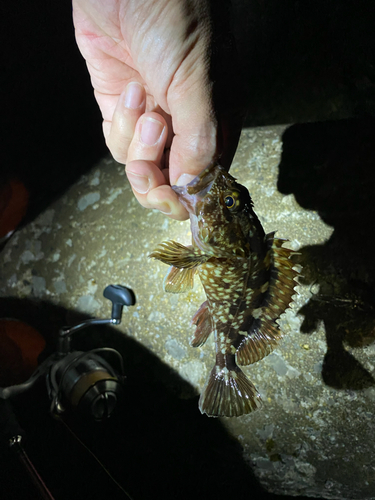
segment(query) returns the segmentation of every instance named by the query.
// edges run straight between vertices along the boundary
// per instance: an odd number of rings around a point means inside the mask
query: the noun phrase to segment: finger
[[[139,202],[144,206],[148,208],[147,195],[150,190],[167,182],[161,168],[161,161],[167,136],[167,125],[165,119],[157,113],[152,112],[143,114],[137,122],[131,143],[128,152],[128,160],[125,170],[134,193]]]
[[[144,112],[146,104],[146,95],[144,87],[137,82],[130,82],[121,94],[118,100],[111,122],[105,120],[103,123],[103,131],[106,139],[107,145],[110,150],[113,157],[120,163],[126,163],[128,155],[128,149],[134,135],[137,122]]]
[[[158,209],[164,213],[176,219],[183,220],[187,218],[187,213],[180,203],[177,196],[169,185],[169,171],[166,169],[162,169],[162,160],[164,148],[168,133],[166,120],[161,115],[154,113],[144,113],[137,123],[133,139],[129,148],[128,155],[128,162],[126,166],[126,172],[134,193],[141,205],[147,208],[151,208]]]
[[[153,208],[147,200],[147,196],[150,191],[166,183],[166,179],[162,170],[160,170],[156,164],[150,161],[140,160],[134,160],[127,163],[125,170],[126,174],[135,196],[140,203],[146,208]]]
[[[161,161],[168,134],[168,128],[166,120],[160,114],[153,112],[149,112],[142,115],[136,124],[135,130],[132,139],[128,152],[128,162],[135,160],[142,160],[154,162],[160,167],[161,165]]]
[[[169,185],[164,184],[150,190],[147,196],[147,202],[150,208],[158,209],[163,213],[174,219],[179,220],[185,220],[189,218],[189,214],[180,202],[176,193],[172,189]]]
[[[161,171],[156,165],[149,161],[135,160],[127,164],[126,169],[126,173],[135,195],[140,204],[145,208],[156,209],[169,216],[174,219],[181,220],[186,220],[188,217],[188,213],[180,203],[176,194],[166,182],[166,178],[167,174],[165,170]],[[146,192],[140,193],[137,191],[138,187],[133,187],[139,185],[141,182],[140,189]]]

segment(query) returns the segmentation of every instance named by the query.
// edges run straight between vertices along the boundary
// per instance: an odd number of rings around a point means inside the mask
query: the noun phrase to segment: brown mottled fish
[[[238,366],[251,364],[267,356],[276,346],[281,337],[277,321],[291,303],[297,273],[290,258],[293,252],[281,246],[286,240],[274,238],[274,232],[266,235],[252,208],[252,203],[248,190],[240,184],[220,165],[213,163],[187,185],[173,188],[190,214],[192,237],[192,246],[186,247],[174,241],[163,242],[149,255],[172,266],[164,281],[165,291],[175,293],[185,292],[193,287],[194,273],[198,274],[204,288],[207,298],[191,321],[197,327],[190,345],[194,347],[203,345],[212,331],[215,339],[216,349],[216,363],[210,374],[202,392],[199,403],[200,411],[210,416],[238,416],[249,413],[260,405],[260,394]]]

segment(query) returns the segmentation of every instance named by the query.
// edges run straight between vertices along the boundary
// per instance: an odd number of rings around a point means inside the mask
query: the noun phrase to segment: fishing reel
[[[117,325],[121,323],[123,306],[130,306],[135,304],[135,297],[133,291],[121,285],[110,285],[105,288],[103,295],[112,302],[112,311],[110,319],[90,319],[72,327],[63,327],[59,332],[56,351],[43,362],[26,382],[0,389],[0,398],[7,399],[24,392],[33,386],[40,377],[46,376],[47,388],[51,403],[51,414],[58,417],[69,408],[75,410],[97,421],[105,420],[112,414],[121,395],[124,376],[123,358],[119,352],[115,349],[107,347],[95,349],[85,352],[71,350],[71,342],[73,334],[91,326],[109,324]]]

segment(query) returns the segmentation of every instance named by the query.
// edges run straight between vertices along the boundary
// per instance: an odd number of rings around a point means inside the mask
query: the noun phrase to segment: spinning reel
[[[110,285],[105,288],[103,295],[112,302],[112,311],[110,319],[90,319],[72,327],[63,327],[59,332],[56,351],[43,362],[26,382],[0,389],[0,398],[7,399],[22,393],[32,387],[40,377],[46,375],[47,388],[51,403],[51,413],[56,416],[60,415],[68,408],[75,409],[97,421],[101,421],[109,417],[115,408],[122,391],[122,384],[124,377],[123,359],[120,353],[112,348],[104,347],[85,352],[71,350],[71,343],[72,335],[77,332],[93,325],[113,324],[118,325],[121,321],[123,306],[130,306],[135,304],[135,297],[133,292],[129,289],[120,285]]]

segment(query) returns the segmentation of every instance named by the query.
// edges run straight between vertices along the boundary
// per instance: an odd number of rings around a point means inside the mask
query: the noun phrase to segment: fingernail
[[[136,174],[132,172],[126,172],[126,174],[130,183],[132,187],[137,193],[141,194],[145,194],[149,191],[150,187],[150,181],[148,177],[146,176]]]
[[[152,118],[148,117],[143,120],[141,127],[141,141],[146,145],[151,146],[156,144],[160,138],[161,135],[164,128],[164,125],[160,122]]]
[[[170,215],[172,214],[172,210],[170,206],[167,202],[162,202],[155,206],[155,208],[161,212],[166,215]]]
[[[130,82],[127,86],[125,92],[124,102],[124,106],[130,109],[136,109],[140,107],[143,102],[144,98],[143,88],[142,85],[137,82]]]
[[[191,182],[196,177],[193,175],[184,173],[178,178],[175,185],[178,186],[183,186]]]

